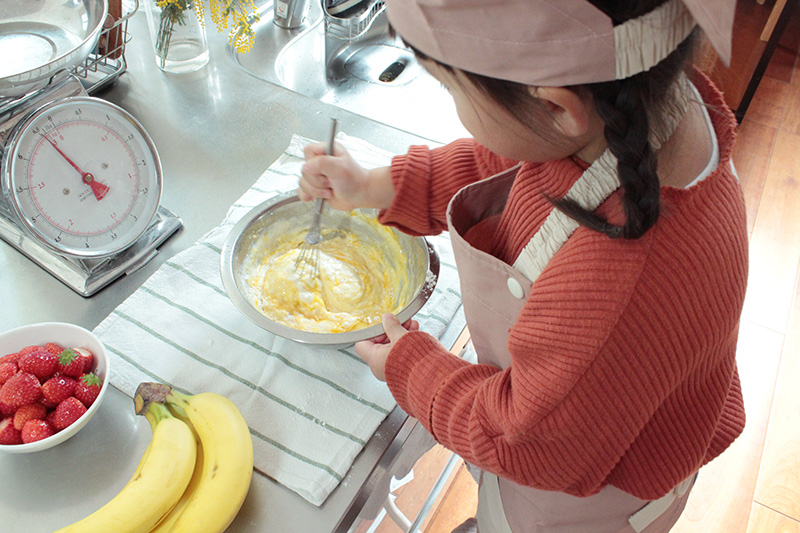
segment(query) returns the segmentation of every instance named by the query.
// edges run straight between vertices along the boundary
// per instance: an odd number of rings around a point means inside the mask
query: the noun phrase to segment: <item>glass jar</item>
[[[209,54],[205,28],[201,23],[195,10],[195,2],[191,0],[144,0],[143,5],[145,9],[154,50],[156,63],[161,70],[171,73],[182,73],[195,71],[205,66],[209,60]]]

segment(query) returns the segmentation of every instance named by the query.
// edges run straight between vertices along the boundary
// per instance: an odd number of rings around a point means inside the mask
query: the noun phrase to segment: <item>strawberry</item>
[[[56,355],[60,355],[64,350],[65,349],[61,346],[55,343],[49,342],[51,343],[46,343],[43,347],[45,350]]]
[[[56,369],[58,373],[77,378],[81,376],[84,372],[85,362],[84,358],[75,351],[71,349],[65,349],[58,356],[58,361]]]
[[[43,405],[49,410],[54,410],[60,402],[54,402],[45,398],[43,395],[37,402],[37,403],[41,403]]]
[[[23,372],[18,372],[7,381],[0,389],[0,402],[4,403],[14,408],[35,402],[41,395],[41,386],[38,379],[34,374]]]
[[[44,420],[47,414],[47,408],[43,405],[39,403],[34,403],[19,407],[16,411],[13,418],[15,428],[21,431],[23,428],[26,422],[33,419]]]
[[[42,347],[39,345],[30,345],[21,349],[19,352],[20,357],[39,351]]]
[[[53,410],[49,411],[45,418],[45,420],[51,427],[56,432],[60,431],[58,430],[60,429],[56,428],[54,423],[56,412],[54,408]]]
[[[0,387],[12,376],[17,373],[18,368],[16,364],[11,362],[4,363],[0,363]]]
[[[1,357],[0,358],[0,363],[13,362],[11,363],[17,364],[19,359],[21,355],[18,351],[17,353],[13,353],[5,355]]]
[[[68,376],[56,375],[45,382],[42,386],[43,403],[48,406],[54,407],[74,394],[76,387],[77,381],[71,377]]]
[[[21,438],[23,443],[28,443],[38,441],[53,435],[55,431],[46,421],[37,419],[31,419],[26,422],[21,432]]]
[[[0,419],[8,416],[12,416],[16,411],[16,407],[10,406],[4,402],[0,401]]]
[[[0,421],[0,445],[22,444],[21,432],[14,427],[13,422],[13,418],[8,417]]]
[[[84,368],[83,372],[87,373],[91,371],[94,361],[94,357],[91,351],[85,348],[73,348],[72,350],[80,356],[84,361]]]
[[[45,380],[53,375],[56,369],[58,362],[58,356],[46,351],[43,347],[21,356],[18,363],[19,371],[31,373],[41,380]]]
[[[62,430],[69,426],[79,419],[87,410],[85,406],[75,397],[70,397],[60,403],[55,409],[53,419],[53,425],[56,430]]]
[[[92,373],[82,375],[76,385],[74,392],[74,396],[83,403],[86,407],[90,407],[96,400],[101,390],[102,382],[99,377]]]

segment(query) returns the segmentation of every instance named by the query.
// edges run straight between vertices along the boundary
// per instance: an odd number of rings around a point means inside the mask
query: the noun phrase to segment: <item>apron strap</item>
[[[519,254],[513,266],[532,282],[536,280],[550,260],[578,227],[578,223],[558,209],[553,209],[541,227]],[[576,201],[588,210],[593,211],[620,186],[617,171],[617,158],[607,149],[582,175],[569,191],[567,197]]]
[[[513,266],[532,282],[536,280],[549,261],[577,228],[578,223],[557,209],[553,209],[541,228],[521,252]],[[607,149],[583,174],[567,193],[567,197],[577,202],[589,211],[593,211],[620,186],[617,169],[618,159]],[[670,138],[685,114],[690,100],[697,93],[687,76],[682,74],[670,90],[670,96],[665,99],[662,121],[655,121],[649,139],[653,150],[658,150],[666,140]]]

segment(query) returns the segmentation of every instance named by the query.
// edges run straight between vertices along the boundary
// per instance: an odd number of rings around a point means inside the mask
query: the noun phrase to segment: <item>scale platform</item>
[[[92,295],[123,275],[133,273],[157,255],[159,246],[183,226],[181,219],[163,206],[159,206],[158,211],[150,225],[136,242],[126,249],[111,256],[103,258],[84,259],[60,255],[45,247],[23,231],[6,210],[6,206],[0,205],[0,238],[8,243],[80,295],[87,297]]]

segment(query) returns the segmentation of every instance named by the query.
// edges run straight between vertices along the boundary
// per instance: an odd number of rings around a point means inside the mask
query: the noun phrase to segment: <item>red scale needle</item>
[[[83,172],[54,142],[45,136],[43,136],[58,153],[81,175],[83,182],[89,186],[98,201],[103,199],[109,191],[109,187],[95,180],[93,175],[87,172]]]

